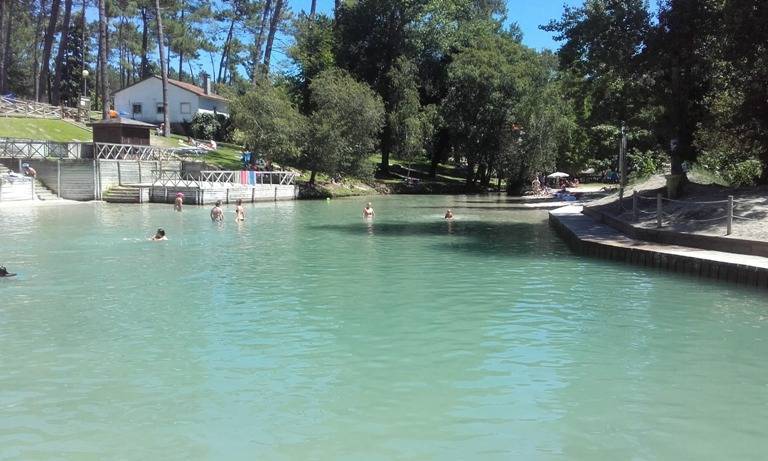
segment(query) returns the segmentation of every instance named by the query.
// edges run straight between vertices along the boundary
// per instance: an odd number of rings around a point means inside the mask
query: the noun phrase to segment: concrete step
[[[115,186],[109,189],[103,196],[104,201],[112,203],[140,203],[140,189],[136,187]]]
[[[39,180],[35,178],[35,193],[38,199],[38,200],[45,201],[59,200],[59,198],[53,191],[49,189]]]

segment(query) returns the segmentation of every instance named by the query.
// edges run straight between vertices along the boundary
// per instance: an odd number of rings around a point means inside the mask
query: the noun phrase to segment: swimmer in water
[[[453,219],[454,217],[454,216],[451,209],[447,209],[447,210],[445,214],[444,219],[449,220]]]
[[[366,218],[371,218],[375,217],[375,213],[371,203],[369,201],[366,206],[363,210],[363,217]]]
[[[176,194],[176,197],[174,203],[174,210],[178,212],[182,212],[184,194],[180,192]]]
[[[244,221],[245,219],[245,214],[244,209],[242,205],[242,199],[238,199],[236,203],[235,214],[236,214],[235,219],[235,221],[240,222]]]
[[[9,273],[5,267],[4,266],[0,266],[0,278],[9,277],[13,277],[17,275],[18,274],[13,273]]]
[[[221,208],[222,201],[217,201],[211,211],[210,216],[212,221],[217,223],[221,223],[223,220],[223,211]]]
[[[160,228],[156,232],[155,236],[150,239],[153,241],[167,241],[166,233],[165,233],[164,229]]]

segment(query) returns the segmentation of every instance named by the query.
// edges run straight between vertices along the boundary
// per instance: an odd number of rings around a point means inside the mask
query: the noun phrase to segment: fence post
[[[278,200],[278,189],[279,188],[275,187],[274,192],[274,201],[277,202]]]
[[[122,186],[121,173],[121,163],[119,160],[115,163],[117,163],[118,181],[118,185],[121,186]]]
[[[58,198],[61,198],[61,163],[60,159],[57,159],[57,194]]]
[[[662,194],[658,192],[657,197],[657,228],[661,228],[662,226],[662,215],[663,209]]]
[[[636,223],[639,219],[639,215],[638,202],[639,201],[637,191],[635,191],[637,190],[633,191],[633,219]]]
[[[734,206],[734,198],[731,194],[728,197],[728,205],[727,226],[727,230],[726,235],[731,235],[732,231],[733,216]]]

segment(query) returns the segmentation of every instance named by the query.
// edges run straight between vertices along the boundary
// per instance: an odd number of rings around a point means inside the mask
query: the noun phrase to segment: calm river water
[[[237,225],[229,208],[223,227],[211,224],[207,208],[188,207],[179,215],[168,206],[88,204],[57,207],[0,209],[0,261],[21,276],[0,281],[0,460],[424,460],[765,459],[768,442],[768,296],[761,292],[573,255],[547,225],[545,212],[514,210],[503,197],[374,197],[377,219],[368,224],[359,217],[365,199],[249,205],[246,223]],[[169,242],[145,241],[160,225],[168,231]],[[458,216],[452,224],[440,219],[447,206]]]

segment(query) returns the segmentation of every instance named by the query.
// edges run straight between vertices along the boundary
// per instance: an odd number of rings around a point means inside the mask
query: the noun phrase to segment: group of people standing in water
[[[222,208],[222,203],[220,200],[215,202],[214,206],[210,212],[210,217],[213,223],[223,223],[224,219],[224,211]],[[241,222],[245,221],[245,211],[242,200],[238,199],[236,202],[235,213],[235,222]],[[362,212],[363,219],[373,219],[375,216],[375,211],[372,206],[372,202],[368,202]],[[178,193],[174,202],[174,210],[181,213],[183,206],[183,193]],[[156,241],[163,241],[167,240],[165,229],[159,228],[154,236],[149,240]],[[454,216],[451,209],[447,209],[444,216],[445,220],[453,220]]]
[[[210,210],[210,217],[213,223],[223,223],[224,219],[224,211],[222,208],[222,201],[215,201],[214,207]],[[235,213],[235,222],[241,222],[245,221],[245,211],[242,199],[238,199],[236,202]],[[182,193],[178,193],[174,201],[174,210],[180,213],[183,209],[183,199],[184,195]],[[154,236],[149,240],[156,241],[163,241],[167,240],[165,229],[159,228]]]

